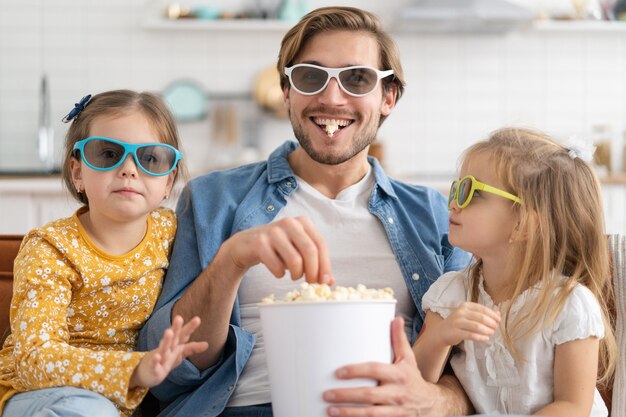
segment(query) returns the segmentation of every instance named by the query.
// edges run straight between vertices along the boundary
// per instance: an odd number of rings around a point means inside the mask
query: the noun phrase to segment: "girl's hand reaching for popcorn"
[[[177,316],[173,320],[172,327],[166,330],[160,343],[157,348],[147,353],[141,360],[133,372],[130,383],[130,388],[138,386],[150,388],[160,384],[164,380],[171,370],[180,365],[185,358],[191,355],[205,351],[208,347],[208,342],[189,342],[190,336],[200,326],[200,318],[196,316],[185,324],[183,326],[183,317]]]

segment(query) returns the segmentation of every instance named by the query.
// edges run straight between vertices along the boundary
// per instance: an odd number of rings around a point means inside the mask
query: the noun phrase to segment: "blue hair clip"
[[[85,95],[77,104],[76,102],[74,107],[62,120],[63,123],[67,123],[75,119],[88,103],[90,100],[92,96],[90,95]]]

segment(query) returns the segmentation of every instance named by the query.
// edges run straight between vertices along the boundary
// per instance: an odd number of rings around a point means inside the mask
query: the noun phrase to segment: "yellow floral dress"
[[[163,279],[176,229],[176,218],[172,210],[161,208],[149,214],[146,235],[138,246],[124,255],[116,256],[108,254],[97,248],[89,238],[77,217],[88,209],[84,206],[71,217],[54,221],[29,233],[24,239],[14,265],[13,295],[10,312],[11,332],[0,352],[0,412],[11,395],[21,392],[53,387],[70,386],[88,389],[102,394],[114,403],[122,416],[130,416],[148,390],[144,388],[129,389],[130,376],[145,353],[134,352],[139,331],[151,313],[161,289]]]

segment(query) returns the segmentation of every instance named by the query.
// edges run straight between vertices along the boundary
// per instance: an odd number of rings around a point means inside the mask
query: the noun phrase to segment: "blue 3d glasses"
[[[73,148],[74,156],[78,150],[86,165],[94,170],[105,171],[114,169],[121,165],[129,154],[131,154],[137,167],[147,174],[154,176],[162,176],[170,173],[175,169],[183,154],[171,145],[160,143],[151,143],[131,144],[104,137],[90,137],[75,143]]]

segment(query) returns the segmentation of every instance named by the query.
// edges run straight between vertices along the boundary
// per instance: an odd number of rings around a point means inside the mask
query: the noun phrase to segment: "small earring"
[[[167,192],[164,196],[164,199],[168,199],[169,198],[169,194]]]
[[[83,188],[81,184],[77,184],[76,186],[76,190],[79,194],[83,192]]]

